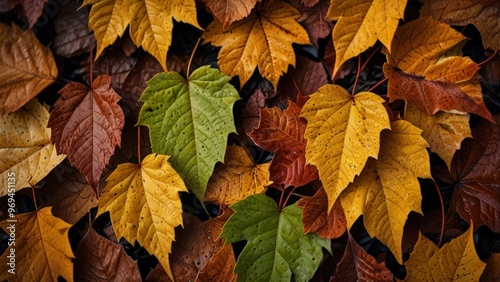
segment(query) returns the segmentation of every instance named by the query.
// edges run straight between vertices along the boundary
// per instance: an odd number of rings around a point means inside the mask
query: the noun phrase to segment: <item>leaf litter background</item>
[[[19,222],[16,241],[19,273],[29,272],[34,280],[87,280],[180,281],[229,281],[237,279],[290,280],[292,275],[297,281],[426,279],[445,280],[456,278],[491,281],[499,278],[500,153],[500,57],[499,4],[495,1],[329,1],[208,1],[147,1],[150,6],[132,1],[34,1],[11,1],[0,3],[0,72],[1,152],[0,183],[7,188],[7,171],[17,171],[16,204]],[[7,218],[7,192],[4,188],[0,202],[1,219]],[[34,27],[35,34],[22,31],[17,25]],[[1,280],[10,279],[3,262]],[[7,249],[7,234],[2,233],[2,249]],[[57,11],[47,17],[43,4]],[[203,39],[188,64],[199,37]],[[65,242],[52,250],[52,241]],[[135,124],[142,123],[139,139]],[[90,63],[90,48],[97,58]],[[440,196],[446,213],[442,218]],[[165,70],[178,72],[157,75]],[[440,260],[442,268],[433,266]]]

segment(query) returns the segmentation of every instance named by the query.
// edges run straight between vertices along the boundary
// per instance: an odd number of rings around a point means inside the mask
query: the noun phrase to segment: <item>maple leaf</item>
[[[207,7],[223,26],[222,26],[224,30],[231,24],[248,16],[257,3],[257,0],[222,0],[224,1],[216,0],[206,0],[206,5]]]
[[[41,105],[36,99],[31,101],[23,107],[17,111],[6,115],[0,115],[0,123],[2,126],[0,137],[0,188],[0,196],[7,195],[12,187],[17,191],[25,187],[33,186],[41,180],[55,167],[67,157],[63,154],[57,155],[56,148],[51,142],[51,130],[47,128],[47,124],[49,117],[48,106]],[[15,185],[10,179],[15,178]]]
[[[393,276],[389,269],[387,269],[384,262],[378,263],[376,259],[365,251],[353,238],[349,233],[346,247],[342,258],[338,264],[337,263],[335,274],[330,281],[334,282],[337,281],[393,281]]]
[[[49,0],[4,0],[0,2],[0,13],[4,13],[17,7],[18,8],[18,17],[21,18],[24,16],[27,18],[29,24],[28,28],[31,29],[41,15],[45,4]]]
[[[336,54],[335,64],[332,76],[335,76],[341,65],[349,59],[357,56],[375,44],[377,39],[391,51],[393,50],[392,41],[400,20],[403,18],[407,0],[388,1],[382,0],[364,0],[354,1],[332,0],[326,18],[337,21],[333,30],[332,36]]]
[[[328,196],[328,210],[329,212],[341,193],[356,176],[360,174],[369,156],[376,158],[378,154],[380,143],[380,131],[390,128],[388,113],[383,105],[384,100],[377,95],[369,92],[361,92],[353,97],[344,89],[337,85],[328,84],[321,87],[316,93],[312,94],[302,109],[301,116],[306,118],[308,122],[304,136],[308,140],[306,148],[306,160],[317,167],[320,179]]]
[[[62,96],[56,101],[47,126],[53,130],[52,139],[56,144],[58,152],[62,152],[67,155],[72,165],[76,166],[85,177],[98,196],[98,190],[100,177],[104,168],[114,151],[115,147],[121,143],[121,134],[124,124],[124,117],[123,112],[117,103],[120,97],[110,86],[111,78],[106,75],[100,75],[93,83],[91,88],[79,83],[73,82],[69,83],[58,92]]]
[[[265,192],[268,186],[272,183],[269,176],[269,163],[256,165],[246,151],[242,148],[236,145],[232,145],[227,148],[224,165],[216,169],[209,181],[204,201],[216,203],[220,205],[230,205],[241,200],[250,195],[261,193]]]
[[[417,177],[422,178],[431,178],[429,157],[426,149],[428,145],[421,135],[421,130],[404,120],[400,120],[391,123],[392,131],[383,131],[380,138],[385,141],[381,143],[377,161],[370,158],[361,174],[348,187],[340,198],[347,220],[350,229],[355,221],[362,213],[364,217],[364,224],[370,236],[376,237],[391,250],[400,264],[403,262],[402,245],[404,226],[410,211],[422,213],[421,207],[422,197]]]
[[[229,82],[230,78],[218,70],[205,66],[195,70],[187,80],[175,72],[162,73],[158,74],[148,81],[148,86],[144,91],[140,99],[144,104],[140,112],[139,123],[149,127],[153,152],[170,155],[172,165],[185,181],[187,186],[197,197],[202,202],[207,184],[216,163],[224,159],[228,134],[235,131],[232,109],[234,102],[238,100],[239,96],[236,90]]]
[[[276,183],[285,185],[285,187],[292,186],[302,186],[317,178],[317,171],[316,167],[306,163],[306,157],[305,153],[307,141],[303,138],[306,127],[306,120],[299,117],[301,107],[297,106],[294,102],[290,101],[288,108],[284,111],[275,107],[271,109],[267,108],[260,111],[260,119],[258,127],[253,130],[249,135],[256,144],[262,148],[269,151],[273,151],[275,154],[271,163],[270,168],[271,179]]]
[[[387,55],[388,63],[384,64],[383,71],[389,79],[388,86],[388,96],[390,100],[403,99],[411,101],[427,114],[432,115],[439,111],[455,111],[475,113],[493,122],[493,118],[484,104],[480,85],[475,76],[479,67],[471,58],[456,56],[460,53],[453,47],[466,38],[464,36],[447,25],[436,21],[431,18],[421,18],[399,28],[392,43],[392,53]]]
[[[407,272],[406,280],[411,281],[417,280],[422,281],[455,281],[459,280],[478,281],[486,265],[486,264],[479,259],[475,249],[472,228],[457,238],[439,248],[431,241],[425,237],[420,233],[419,238],[409,259],[405,264]]]
[[[218,64],[222,72],[232,76],[238,75],[242,86],[246,83],[252,75],[257,66],[262,76],[271,82],[276,89],[280,75],[287,71],[288,65],[295,66],[295,54],[291,43],[310,44],[307,32],[295,20],[300,17],[300,13],[291,5],[280,1],[272,1],[257,12],[251,13],[248,17],[229,26],[228,30],[223,30],[221,22],[216,21],[212,22],[202,37],[213,45],[222,47],[218,55]]]
[[[235,212],[225,224],[221,237],[226,238],[226,244],[246,240],[247,244],[239,256],[234,270],[238,276],[238,280],[244,281],[248,280],[271,281],[290,281],[293,275],[297,281],[307,281],[312,278],[323,257],[322,247],[330,251],[330,241],[318,238],[315,234],[304,235],[301,220],[302,210],[293,204],[280,211],[273,199],[261,194],[250,196],[232,205],[231,209]]]
[[[74,268],[75,276],[80,281],[142,281],[137,263],[126,253],[124,248],[120,245],[110,241],[101,236],[90,226],[89,230],[79,243],[76,252],[76,259],[74,263]]]
[[[232,281],[236,281],[236,276],[233,272],[234,267],[236,262],[232,246],[226,245],[214,254],[212,258],[203,269],[199,274],[196,281],[201,281],[205,282],[216,281],[221,282]]]
[[[187,191],[181,178],[168,162],[168,156],[151,154],[145,157],[140,165],[130,163],[120,164],[107,179],[107,184],[98,203],[98,216],[109,210],[113,228],[117,238],[124,238],[133,245],[136,241],[150,253],[157,258],[171,279],[173,279],[169,263],[169,254],[174,236],[174,228],[182,223],[182,207],[178,192]]]
[[[173,20],[184,22],[201,29],[198,24],[196,18],[196,8],[194,0],[185,1],[177,0],[172,1],[152,0],[138,1],[140,0],[85,0],[82,6],[92,5],[89,17],[89,26],[94,32],[97,42],[97,46],[96,60],[106,47],[114,43],[118,36],[122,36],[130,23],[129,31],[131,38],[136,46],[141,46],[158,60],[165,71],[167,69],[166,60],[167,52],[171,44],[172,31],[173,27]]]
[[[484,47],[494,50],[500,50],[500,2],[493,0],[466,0],[454,1],[434,0],[432,1],[426,0],[420,11],[420,16],[432,16],[434,19],[450,25],[464,26],[471,23],[477,27],[481,34]]]
[[[55,81],[58,75],[58,70],[50,49],[41,44],[31,30],[25,32],[16,25],[9,26],[0,22],[0,38],[2,38],[0,45],[0,114],[10,113],[19,109],[44,89]]]
[[[460,149],[462,140],[468,137],[472,137],[469,124],[469,114],[453,113],[449,113],[440,111],[432,116],[430,116],[423,112],[411,102],[408,101],[405,108],[404,119],[410,122],[417,127],[423,130],[422,135],[426,140],[429,143],[431,151],[435,152],[444,160],[449,168],[451,168],[451,162],[456,150]]]
[[[15,231],[8,228],[13,225],[10,219],[2,221],[0,225],[8,234],[15,232],[15,245],[13,244],[9,247],[15,247],[15,281],[57,281],[59,276],[63,277],[67,281],[73,281],[73,264],[71,260],[74,256],[70,244],[68,236],[68,232],[71,225],[52,215],[50,207],[46,207],[38,211],[30,212],[16,215],[14,226]],[[10,260],[7,256],[11,254],[11,248],[7,248],[0,258],[0,279],[3,281],[8,281],[12,279],[12,274],[8,272]]]
[[[456,153],[451,164],[451,170],[436,170],[436,177],[447,183],[451,184],[455,187],[452,200],[452,208],[455,208],[461,217],[470,223],[473,221],[476,226],[486,225],[495,232],[500,232],[500,223],[498,219],[500,215],[500,174],[497,172],[500,171],[500,126],[500,116],[495,116],[496,125],[483,121],[474,128],[472,133],[473,139],[468,138],[463,141],[461,150]]]

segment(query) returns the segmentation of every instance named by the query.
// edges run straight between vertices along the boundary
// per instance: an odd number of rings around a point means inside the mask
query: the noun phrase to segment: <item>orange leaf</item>
[[[236,281],[236,275],[233,271],[236,263],[235,258],[233,251],[232,245],[226,245],[218,251],[201,271],[198,276],[196,281],[211,282],[221,282]]]
[[[206,0],[206,6],[212,13],[223,25],[223,29],[225,29],[234,22],[242,19],[248,16],[257,3],[257,0]]]

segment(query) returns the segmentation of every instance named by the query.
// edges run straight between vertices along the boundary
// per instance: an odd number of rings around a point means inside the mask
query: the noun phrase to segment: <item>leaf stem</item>
[[[90,68],[89,73],[90,71],[89,76],[89,80],[91,89],[92,88],[93,80],[93,76],[92,78],[93,72],[93,64],[92,60],[93,54],[93,47],[94,46],[90,45],[90,49],[89,64]]]
[[[478,66],[482,67],[483,65],[491,60],[498,54],[500,50],[496,50],[493,54],[483,61],[479,63],[478,62]]]
[[[357,84],[358,82],[359,77],[361,70],[361,55],[359,55],[358,58],[358,66],[355,80],[352,91],[351,96],[353,97],[355,93]]]
[[[36,197],[34,189],[34,186],[30,184],[32,192],[34,205],[35,205],[35,211],[38,211],[38,209]],[[31,182],[31,179],[30,180]]]
[[[290,192],[289,192],[287,197],[285,201],[281,207],[283,207],[281,208],[285,207],[288,202],[289,199],[291,195],[292,195],[296,188],[299,188],[295,186],[295,188],[294,186]]]
[[[189,71],[190,73],[190,68],[192,60],[201,40],[201,37],[199,37],[194,47],[189,60],[186,73],[186,77],[188,78],[190,74]]]
[[[434,181],[434,185],[439,196],[440,201],[441,205],[442,220],[441,227],[440,238],[438,243],[437,246],[440,247],[443,238],[445,225],[445,214],[443,198],[440,190],[436,183]]]
[[[141,137],[140,126],[139,124],[137,125],[138,143],[137,148],[138,152],[137,150],[138,160],[139,164],[141,164],[141,145],[140,141]]]
[[[379,46],[375,49],[373,51],[369,56],[363,65],[360,70],[360,72],[364,70],[370,61],[373,57],[382,47],[382,45]]]
[[[370,92],[371,92],[379,86],[384,83],[388,80],[388,77],[386,77],[380,81],[373,86],[367,91]]]

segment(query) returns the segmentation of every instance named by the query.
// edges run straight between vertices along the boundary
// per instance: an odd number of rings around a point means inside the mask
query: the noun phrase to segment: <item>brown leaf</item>
[[[340,262],[336,268],[335,274],[330,281],[393,281],[393,275],[386,267],[384,262],[378,263],[374,257],[369,254],[360,246],[356,242],[350,234],[344,254]]]
[[[77,281],[141,281],[141,276],[136,262],[130,257],[126,253],[123,247],[108,240],[101,236],[91,227],[88,232],[79,243],[76,252],[76,259],[74,263],[74,274]]]
[[[212,13],[223,25],[223,29],[226,29],[230,24],[234,22],[242,19],[248,16],[257,3],[257,0],[206,0],[206,4],[208,8]]]
[[[299,200],[298,205],[303,207],[302,222],[305,234],[315,232],[321,238],[333,239],[338,238],[344,234],[346,230],[346,219],[341,205],[339,201],[336,202],[328,215],[327,211],[328,207],[328,199],[325,191],[322,186],[315,194],[314,196],[308,199],[304,199]]]
[[[70,1],[62,7],[54,22],[54,24],[56,35],[54,39],[53,48],[54,52],[59,55],[65,57],[71,57],[90,51],[89,46],[95,46],[95,37],[90,32],[88,28],[88,18],[90,7],[85,7],[78,9],[80,5],[74,1]]]
[[[498,53],[494,58],[483,65],[480,71],[481,75],[485,78],[488,83],[493,84],[500,84],[500,56]],[[493,54],[489,53],[489,57]],[[488,51],[484,53],[488,54]]]
[[[291,0],[290,3],[302,13],[301,17],[296,20],[302,24],[308,33],[311,41],[318,48],[318,39],[327,37],[332,31],[334,24],[330,21],[326,20],[325,17],[328,11],[330,4],[330,0],[309,0],[303,1],[295,0]]]
[[[104,168],[114,151],[115,146],[119,145],[121,141],[121,134],[124,123],[124,115],[117,103],[120,97],[110,86],[111,78],[105,75],[101,75],[94,81],[91,89],[82,84],[71,82],[58,92],[62,95],[55,104],[55,108],[51,113],[48,126],[52,128],[52,139],[55,143],[58,151],[66,153],[72,165],[76,166],[85,176],[97,196],[100,177]]]
[[[260,89],[256,89],[254,93],[250,97],[243,111],[241,116],[244,129],[246,133],[250,133],[254,128],[258,126],[260,117],[260,109],[265,109],[266,98]]]
[[[486,267],[480,279],[481,282],[485,282],[498,281],[500,280],[500,253],[494,253],[486,260],[487,264]]]
[[[196,281],[211,282],[211,281],[218,282],[236,281],[236,274],[233,272],[236,261],[234,256],[233,249],[231,245],[226,245],[217,252],[216,252],[212,258],[207,264],[200,272],[196,280]]]
[[[29,28],[33,27],[42,13],[44,5],[49,0],[2,0],[0,3],[0,13],[6,12],[15,8],[17,8],[17,13],[19,18],[22,18],[24,15],[28,20],[29,24]]]

